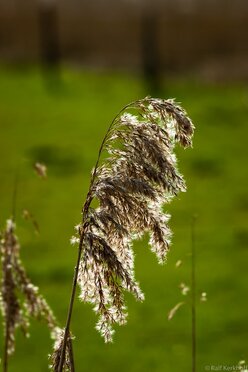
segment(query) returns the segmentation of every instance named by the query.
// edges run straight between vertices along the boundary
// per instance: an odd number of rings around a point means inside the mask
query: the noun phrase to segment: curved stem
[[[80,240],[78,249],[78,253],[76,265],[74,271],[71,293],[68,311],[63,340],[59,365],[58,372],[62,372],[64,367],[66,352],[67,343],[70,332],[70,325],[75,297],[80,263],[83,248],[83,244],[85,232],[87,225],[88,210],[93,199],[92,192],[94,182],[97,176],[97,171],[99,164],[101,155],[105,144],[108,138],[110,132],[120,115],[128,108],[135,107],[140,100],[139,101],[135,101],[123,107],[121,111],[117,114],[111,123],[103,139],[99,149],[98,156],[94,169],[90,182],[89,190],[87,195],[85,203],[82,210],[82,230],[80,233]],[[72,356],[72,346],[70,343],[70,351]],[[73,364],[72,368],[72,372],[75,370]]]

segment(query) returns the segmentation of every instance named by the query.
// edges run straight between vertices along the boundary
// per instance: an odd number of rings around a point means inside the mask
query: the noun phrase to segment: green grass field
[[[174,235],[173,242],[166,266],[159,266],[154,255],[149,251],[146,240],[135,244],[136,262],[136,275],[146,296],[145,303],[138,303],[128,294],[129,319],[125,327],[117,327],[113,344],[106,345],[95,329],[96,318],[90,306],[76,301],[71,329],[76,337],[74,344],[77,371],[110,372],[187,372],[191,370],[191,327],[190,296],[182,298],[179,287],[180,282],[190,285],[191,220],[194,213],[198,215],[196,226],[197,273],[197,294],[199,299],[201,291],[207,291],[207,303],[197,302],[197,372],[206,371],[205,366],[236,365],[240,359],[248,359],[248,304],[247,300],[248,284],[248,230],[247,223],[248,201],[247,183],[248,91],[246,85],[238,84],[217,86],[189,80],[164,81],[163,98],[175,97],[186,108],[196,127],[193,149],[185,150],[178,149],[179,167],[187,182],[188,190],[165,208],[172,214],[171,225]],[[60,84],[55,90],[40,74],[38,70],[13,70],[0,68],[0,211],[1,228],[11,213],[13,185],[17,167],[19,171],[17,232],[22,245],[22,259],[31,278],[48,300],[61,324],[65,322],[71,283],[76,256],[76,248],[70,246],[69,240],[74,231],[73,227],[80,221],[80,211],[86,195],[91,169],[94,165],[101,140],[112,118],[127,103],[145,95],[141,80],[134,76],[119,74],[97,74],[63,70]],[[48,370],[48,354],[51,350],[51,341],[46,327],[37,322],[33,322],[30,329],[31,337],[27,340],[18,331],[16,352],[10,361],[9,371],[39,372]],[[40,236],[35,235],[31,223],[23,220],[20,215],[23,208],[29,209],[40,224]],[[44,161],[48,167],[48,180],[39,180],[31,167],[35,161]],[[182,307],[171,321],[166,320],[168,312],[178,301],[188,301],[187,305]],[[181,268],[174,268],[178,259],[183,261]]]

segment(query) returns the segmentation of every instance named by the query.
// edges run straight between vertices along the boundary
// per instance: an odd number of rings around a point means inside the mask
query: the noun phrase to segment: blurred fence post
[[[42,66],[46,72],[52,72],[57,79],[59,75],[60,55],[59,40],[58,21],[57,4],[55,0],[39,0],[38,16],[39,20],[40,40],[40,50]]]
[[[152,95],[158,93],[161,89],[161,79],[159,47],[159,42],[158,38],[159,32],[159,21],[158,10],[156,7],[156,2],[151,2],[151,0],[146,0],[142,7],[141,34],[142,66],[143,74],[146,87],[148,94]]]

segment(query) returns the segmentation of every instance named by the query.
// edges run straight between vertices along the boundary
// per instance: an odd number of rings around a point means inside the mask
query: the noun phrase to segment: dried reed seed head
[[[1,255],[2,269],[1,292],[1,310],[3,317],[4,325],[4,329],[7,346],[7,351],[9,355],[13,353],[15,348],[15,329],[18,327],[22,328],[25,334],[27,334],[28,322],[27,318],[24,316],[19,299],[16,295],[16,291],[17,285],[15,275],[13,269],[13,263],[12,256],[19,254],[19,245],[13,232],[15,228],[15,225],[12,220],[8,220],[6,224],[6,229],[3,234],[3,237],[1,241]]]
[[[124,302],[123,291],[125,289],[133,293],[138,300],[143,300],[144,297],[134,277],[134,269],[132,246],[133,239],[140,238],[146,231],[150,233],[150,247],[156,254],[160,263],[164,263],[170,243],[171,234],[168,224],[169,216],[163,213],[163,204],[168,202],[180,191],[185,191],[186,187],[182,176],[177,169],[177,161],[174,152],[174,147],[177,141],[184,147],[190,146],[194,127],[184,110],[172,100],[153,99],[148,97],[129,105],[117,115],[107,133],[101,147],[97,164],[92,173],[90,189],[83,210],[83,219],[78,239],[72,238],[72,244],[78,241],[84,248],[79,271],[78,282],[81,288],[81,299],[94,304],[94,309],[99,316],[97,327],[107,342],[112,340],[113,332],[112,325],[116,323],[125,324],[127,314]],[[89,207],[94,199],[98,201],[98,207],[94,208]],[[103,151],[108,153],[107,157],[100,160],[100,156]],[[135,111],[133,115],[129,110]]]
[[[56,320],[50,308],[44,298],[39,293],[39,288],[33,285],[27,275],[20,258],[20,246],[17,238],[15,234],[15,223],[10,218],[7,222],[1,243],[2,278],[1,283],[1,310],[3,317],[8,354],[13,354],[15,347],[15,329],[19,327],[23,330],[26,335],[28,336],[27,330],[29,326],[29,317],[33,316],[38,319],[44,319],[50,330],[52,337],[56,326]],[[23,300],[20,297],[20,293],[22,294]]]

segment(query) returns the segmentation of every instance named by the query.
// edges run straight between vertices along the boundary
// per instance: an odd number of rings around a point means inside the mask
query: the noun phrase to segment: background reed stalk
[[[192,372],[196,372],[196,285],[195,264],[195,234],[196,216],[193,216],[191,224],[191,245],[192,249],[191,254],[191,298],[191,304],[192,324]]]

